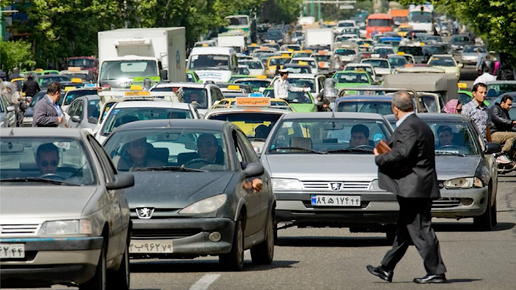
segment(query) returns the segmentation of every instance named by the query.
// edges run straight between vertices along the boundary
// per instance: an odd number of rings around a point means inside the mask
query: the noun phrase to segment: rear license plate
[[[1,259],[12,258],[25,258],[25,255],[24,244],[0,244],[0,257]]]
[[[332,195],[311,195],[311,202],[312,206],[346,206],[361,207],[361,200],[360,196],[352,196]]]
[[[141,240],[131,240],[129,249],[130,253],[173,253],[173,240],[153,240],[149,241]]]

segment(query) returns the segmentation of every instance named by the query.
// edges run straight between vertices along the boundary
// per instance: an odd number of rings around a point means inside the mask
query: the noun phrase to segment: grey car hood
[[[436,156],[436,168],[439,181],[440,180],[446,180],[454,178],[463,177],[474,177],[478,167],[481,160],[481,156],[468,156],[464,157],[454,156]]]
[[[341,180],[370,181],[377,178],[377,173],[378,169],[375,163],[373,153],[369,154],[327,154],[323,155],[319,154],[268,154],[262,159],[265,167],[273,178],[294,178],[302,180]]]
[[[26,220],[31,218],[40,219],[50,218],[55,220],[63,218],[63,219],[78,218],[83,214],[83,211],[95,192],[97,188],[96,186],[55,186],[51,185],[31,186],[9,186],[2,185],[1,193],[0,212],[2,219],[15,219]]]
[[[135,179],[135,185],[131,188],[125,190],[128,203],[130,208],[145,207],[176,209],[182,208],[196,201],[225,192],[225,190],[234,173],[230,171],[208,172],[132,172]]]

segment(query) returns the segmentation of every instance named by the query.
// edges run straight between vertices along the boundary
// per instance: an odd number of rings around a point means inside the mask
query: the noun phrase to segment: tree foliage
[[[0,42],[0,51],[1,57],[2,69],[7,72],[12,71],[12,69],[19,66],[22,70],[25,69],[33,68],[35,64],[31,50],[31,45],[28,41],[19,40],[15,41]]]

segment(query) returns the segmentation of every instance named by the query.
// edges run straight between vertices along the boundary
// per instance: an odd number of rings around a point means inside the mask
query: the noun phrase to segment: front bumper
[[[372,227],[388,225],[396,223],[398,216],[399,206],[395,195],[388,192],[363,192],[343,191],[338,193],[306,192],[301,193],[287,192],[275,192],[277,199],[275,213],[277,222],[293,222],[299,226],[326,227]],[[361,205],[358,207],[345,206],[325,207],[313,207],[311,204],[311,197],[313,194],[355,196],[361,196]]]
[[[83,238],[34,238],[12,239],[0,239],[0,245],[5,244],[24,244],[25,254],[25,258],[9,258],[0,260],[1,276],[1,282],[3,287],[12,286],[17,287],[34,286],[43,287],[55,284],[77,283],[78,284],[83,283],[91,279],[94,275],[103,243],[103,237],[87,237]]]
[[[446,189],[441,189],[441,198],[433,202],[432,209],[432,216],[439,218],[463,218],[479,216],[485,212],[487,207],[489,190],[487,186],[481,188],[459,189],[450,190]]]
[[[182,257],[189,258],[206,255],[217,255],[229,253],[232,247],[235,227],[235,222],[228,218],[178,218],[176,219],[132,219],[133,223],[132,236],[130,250],[130,256],[135,258],[158,257]],[[209,235],[215,232],[220,233],[221,239],[215,242],[210,240]],[[159,244],[164,244],[171,245],[171,248],[160,251],[154,249]]]

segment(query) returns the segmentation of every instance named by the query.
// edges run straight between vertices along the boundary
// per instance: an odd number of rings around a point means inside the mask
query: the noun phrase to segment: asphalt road
[[[351,233],[346,229],[306,229],[290,228],[279,231],[279,245],[275,247],[275,257],[273,263],[267,266],[254,266],[247,251],[245,267],[242,272],[221,271],[216,257],[201,258],[192,260],[133,260],[131,264],[132,289],[159,290],[221,290],[244,289],[248,290],[341,289],[453,289],[483,290],[488,289],[515,289],[516,281],[516,173],[500,176],[497,200],[498,206],[498,226],[491,232],[477,231],[472,227],[472,219],[456,221],[452,220],[434,220],[434,227],[440,242],[442,255],[448,270],[447,277],[451,283],[443,285],[415,285],[411,279],[425,275],[421,259],[414,247],[409,248],[404,258],[395,270],[393,283],[387,283],[369,274],[364,267],[368,264],[377,265],[390,246],[382,233]],[[56,286],[51,289],[71,289],[61,286]]]

